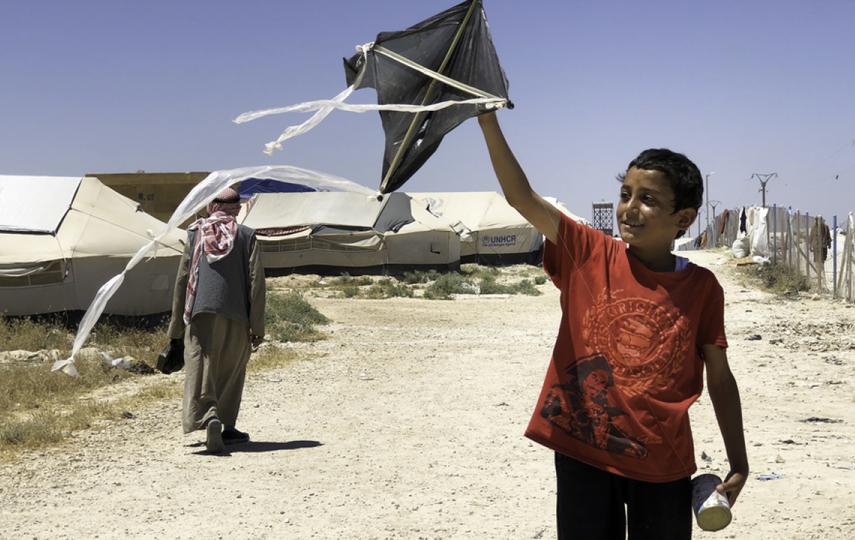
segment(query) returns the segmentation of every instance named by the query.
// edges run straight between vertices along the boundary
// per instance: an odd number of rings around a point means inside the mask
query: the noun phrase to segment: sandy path
[[[247,386],[240,424],[257,441],[219,457],[198,454],[200,436],[181,436],[177,400],[136,412],[137,418],[75,436],[71,447],[27,454],[19,464],[0,466],[0,538],[164,537],[302,538],[553,538],[554,489],[551,453],[521,437],[538,391],[558,322],[557,291],[545,284],[543,297],[475,298],[447,302],[401,299],[380,301],[315,299],[316,307],[335,321],[329,340],[301,347],[312,356],[283,369],[253,376]],[[855,309],[825,300],[782,301],[737,285],[717,254],[701,253],[693,255],[717,272],[727,291],[731,361],[742,390],[753,475],[729,528],[715,536],[696,532],[695,538],[846,538],[855,527],[853,441],[853,375],[855,371]],[[724,453],[707,398],[693,408],[696,448],[711,457],[700,469],[725,473]],[[781,478],[760,482],[755,476],[773,473]],[[811,416],[840,423],[801,422]],[[763,336],[758,342],[745,340],[751,333]]]

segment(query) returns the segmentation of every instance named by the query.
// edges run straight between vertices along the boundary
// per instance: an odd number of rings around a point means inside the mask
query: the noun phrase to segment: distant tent
[[[461,235],[461,261],[485,264],[511,264],[524,262],[535,263],[539,260],[543,244],[543,235],[529,223],[498,192],[438,192],[434,193],[409,193],[413,199],[419,201],[426,211],[448,224]],[[554,199],[547,198],[553,204],[576,221],[585,222],[582,218],[574,215]]]
[[[503,196],[495,192],[413,193],[394,192],[383,196],[379,202],[375,196],[349,192],[314,192],[310,193],[259,193],[245,207],[238,221],[256,229],[268,275],[279,275],[293,271],[327,273],[382,273],[419,268],[456,269],[461,262],[476,262],[484,264],[508,264],[539,261],[544,237],[505,201]],[[586,223],[584,219],[574,215],[554,199],[546,198],[563,212],[579,222]]]
[[[274,180],[268,179],[251,178],[243,180],[240,184],[239,190],[240,198],[243,200],[249,199],[254,195],[258,193],[283,193],[306,192],[312,192],[316,190],[305,185]]]
[[[308,193],[260,193],[246,206],[238,221],[255,229],[262,248],[262,255],[267,275],[279,275],[293,271],[325,273],[347,272],[353,274],[394,272],[417,268],[454,269],[459,263],[459,240],[456,233],[444,223],[420,208],[404,193],[387,194],[378,201],[376,197],[354,192],[312,192]]]
[[[66,311],[85,310],[101,285],[124,268],[129,259],[156,234],[164,229],[165,224],[140,210],[138,204],[107,187],[94,177],[0,176],[0,315],[26,315]],[[169,311],[177,267],[183,248],[184,233],[176,231],[166,237],[151,258],[128,274],[126,286],[117,292],[107,304],[106,313],[137,316]]]

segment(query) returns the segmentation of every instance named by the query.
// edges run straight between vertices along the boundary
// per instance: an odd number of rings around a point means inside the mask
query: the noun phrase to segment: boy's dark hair
[[[626,170],[635,167],[639,169],[660,171],[667,178],[674,194],[674,204],[673,213],[685,208],[699,209],[702,204],[703,196],[703,179],[697,166],[683,154],[666,149],[648,149],[643,151],[629,163]],[[618,180],[624,182],[625,173],[618,175]],[[677,238],[683,236],[684,231],[679,232]]]

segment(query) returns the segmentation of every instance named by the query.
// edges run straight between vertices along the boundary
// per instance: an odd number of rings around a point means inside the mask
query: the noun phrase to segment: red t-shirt
[[[696,469],[688,409],[702,392],[703,363],[699,347],[711,343],[726,349],[723,292],[713,273],[691,263],[680,272],[653,272],[629,253],[624,243],[562,215],[557,245],[547,241],[544,254],[544,268],[561,292],[562,319],[545,382],[525,436],[563,454],[596,467],[634,479],[651,482],[668,482],[691,475]]]

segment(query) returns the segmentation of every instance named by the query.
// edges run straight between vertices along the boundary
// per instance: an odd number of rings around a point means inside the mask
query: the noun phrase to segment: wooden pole
[[[793,255],[792,251],[793,239],[792,241],[793,232],[792,215],[791,217],[790,212],[788,209],[787,216],[787,242],[786,246],[787,252],[787,264],[789,268],[793,269]]]
[[[805,256],[806,264],[805,273],[808,285],[810,281],[811,259],[810,254],[811,254],[812,242],[810,217],[810,213],[806,213],[806,226],[805,237],[806,235]]]
[[[380,191],[385,192],[388,183],[391,177],[399,165],[405,151],[416,131],[416,128],[425,114],[422,112],[417,112],[414,116],[402,141],[381,183]],[[452,41],[439,67],[436,71],[442,75],[450,60],[457,46],[476,5],[480,4],[480,0],[472,0],[463,20],[462,20]],[[422,107],[433,97],[434,90],[439,81],[432,79],[421,102]]]
[[[821,292],[826,292],[823,286],[825,275],[825,262],[822,255],[824,247],[824,240],[822,236],[823,226],[823,221],[820,215],[815,218],[815,227],[817,242],[815,257],[815,262],[816,266],[818,287]]]
[[[836,299],[837,293],[837,217],[835,214],[833,217],[832,244],[832,249],[833,251],[832,256],[833,260],[832,269],[832,294]]]
[[[800,211],[796,211],[796,227],[794,237],[794,242],[796,249],[795,253],[796,263],[796,270],[801,274],[800,247]]]
[[[777,208],[776,204],[773,204],[773,212],[772,223],[773,231],[772,238],[773,242],[772,255],[772,260],[773,264],[777,264],[777,230],[776,226],[777,222]]]

